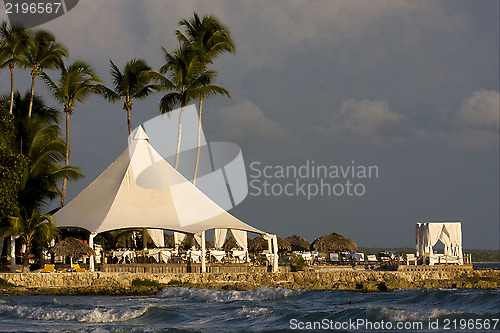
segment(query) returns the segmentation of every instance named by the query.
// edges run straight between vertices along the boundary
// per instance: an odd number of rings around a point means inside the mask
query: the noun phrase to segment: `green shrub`
[[[300,271],[304,270],[305,267],[309,265],[308,264],[307,262],[302,256],[298,255],[294,255],[291,259],[292,259],[292,270],[296,271]]]
[[[14,285],[1,278],[0,279],[0,288],[2,288],[6,289],[15,287]]]
[[[146,279],[141,279],[137,278],[132,281],[132,286],[136,286],[137,287],[141,286],[150,287],[160,287],[161,285],[161,284],[155,281],[150,280]]]
[[[178,280],[171,280],[166,284],[169,286],[171,286],[182,285],[182,282]]]

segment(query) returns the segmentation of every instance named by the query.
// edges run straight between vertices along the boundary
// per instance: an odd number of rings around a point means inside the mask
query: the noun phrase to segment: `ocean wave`
[[[489,313],[496,313],[498,310],[498,300],[500,297],[500,290],[481,290],[459,289],[439,289],[435,290],[422,289],[418,290],[401,290],[393,292],[399,296],[393,300],[392,304],[410,304],[416,307],[427,308],[436,308],[444,305],[448,308],[454,308],[457,310],[467,311],[480,314]]]
[[[225,303],[237,301],[251,301],[274,300],[278,300],[301,294],[303,291],[292,290],[281,288],[272,289],[268,288],[261,288],[251,291],[234,291],[203,289],[177,287],[166,289],[157,294],[157,297],[162,298],[179,298],[190,299],[209,303],[213,302],[218,303]]]
[[[366,309],[366,313],[369,318],[373,320],[378,321],[382,320],[395,322],[398,321],[422,321],[430,319],[434,319],[448,316],[453,315],[457,315],[464,314],[464,312],[457,311],[453,311],[442,309],[431,309],[427,308],[421,309],[406,309],[385,307],[379,308],[369,307]]]
[[[260,307],[248,307],[244,305],[241,309],[237,310],[236,313],[239,316],[244,317],[242,316],[250,317],[259,316],[263,316],[269,314],[271,311],[269,309]]]
[[[92,323],[101,323],[124,322],[137,318],[145,314],[151,306],[147,306],[139,309],[107,308],[79,309],[57,308],[51,308],[35,306],[7,305],[3,303],[0,307],[0,316],[15,317],[13,318],[47,321],[53,320]]]

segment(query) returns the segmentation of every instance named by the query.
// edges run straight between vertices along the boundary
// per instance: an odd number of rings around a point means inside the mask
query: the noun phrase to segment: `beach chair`
[[[338,264],[340,262],[338,253],[329,253],[329,261],[334,264]]]
[[[459,264],[459,257],[457,256],[446,256],[446,255],[441,257],[439,263],[442,264]]]
[[[80,267],[79,264],[73,264],[72,266],[72,270],[75,272],[83,272],[87,271],[85,269]]]
[[[55,265],[53,264],[45,264],[43,269],[42,272],[43,273],[55,272]]]
[[[417,265],[417,259],[415,255],[416,254],[409,253],[411,254],[406,254],[406,257],[407,265]]]
[[[357,264],[364,264],[365,260],[365,254],[360,252],[361,253],[356,253],[357,257],[356,255]]]

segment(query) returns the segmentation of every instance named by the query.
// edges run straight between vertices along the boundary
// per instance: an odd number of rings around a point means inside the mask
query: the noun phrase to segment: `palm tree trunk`
[[[130,111],[131,110],[127,109],[127,120],[128,126],[129,136],[132,132],[131,121],[131,116]]]
[[[11,255],[10,264],[10,269],[11,273],[15,273],[17,268],[16,269],[16,265],[15,246],[15,238],[14,236],[10,236],[10,257]]]
[[[14,66],[13,64],[9,64],[10,73],[11,77],[11,86],[10,103],[10,114],[14,113],[13,112],[13,108],[14,90],[14,73],[13,75]]]
[[[201,139],[202,119],[202,113],[203,99],[204,98],[200,97],[199,118],[198,128],[197,139],[197,150],[195,166],[193,181],[193,185],[197,186],[196,185],[196,182],[199,165],[200,152],[201,148]]]
[[[29,244],[26,244],[26,248],[23,261],[23,267],[22,271],[23,273],[27,273],[29,269],[29,256],[30,248]]]
[[[34,95],[34,91],[35,81],[36,75],[32,74],[31,94],[29,108],[28,114],[28,118],[31,118],[32,110]]]
[[[66,149],[65,162],[65,166],[68,167],[69,165],[70,143],[70,134],[69,125],[70,111],[66,111]],[[64,178],[63,181],[61,199],[61,207],[63,207],[65,202],[66,191],[67,185],[67,178]]]
[[[184,106],[182,106],[181,109],[179,116],[178,136],[177,142],[176,155],[175,163],[174,164],[174,168],[177,170],[179,162],[180,149],[181,145],[182,124],[182,119],[184,110]]]

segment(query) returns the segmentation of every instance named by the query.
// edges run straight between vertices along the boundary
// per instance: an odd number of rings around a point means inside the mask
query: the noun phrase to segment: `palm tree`
[[[25,68],[31,68],[31,75],[32,79],[31,86],[31,99],[28,112],[28,117],[31,117],[34,94],[35,80],[37,76],[42,74],[44,69],[51,69],[63,66],[62,59],[68,55],[67,50],[61,43],[57,43],[53,34],[44,30],[39,30],[30,34],[30,39],[22,63]]]
[[[11,80],[10,105],[10,114],[12,114],[14,91],[14,67],[21,62],[22,56],[28,44],[29,38],[28,31],[21,26],[14,26],[10,29],[4,20],[0,28],[1,45],[0,50],[0,68],[9,67]]]
[[[201,74],[202,63],[199,58],[189,47],[181,47],[171,53],[163,48],[165,56],[166,62],[159,71],[167,76],[162,76],[162,84],[164,89],[173,90],[165,95],[160,102],[160,112],[165,113],[169,112],[179,105],[182,108],[179,116],[179,125],[175,164],[174,168],[178,168],[182,130],[182,117],[185,106],[190,102],[195,99],[208,96],[212,94],[229,94],[225,89],[211,84],[211,82],[216,76],[216,72],[208,70]]]
[[[25,250],[23,264],[23,272],[28,272],[29,256],[32,246],[32,245],[35,240],[45,244],[48,243],[58,235],[57,230],[51,219],[51,215],[47,214],[41,214],[38,209],[34,209],[29,213],[23,210],[20,212],[18,216],[12,217],[11,216],[10,223],[7,228],[3,228],[2,233],[5,235],[10,234],[19,236],[22,240],[25,246]]]
[[[15,93],[13,107],[15,142],[11,146],[12,150],[24,156],[27,162],[21,176],[17,191],[17,212],[14,217],[20,219],[14,221],[24,224],[38,221],[37,226],[41,222],[37,215],[48,201],[60,195],[58,184],[63,178],[78,179],[81,175],[79,168],[62,166],[58,163],[63,160],[66,149],[66,144],[60,137],[59,125],[57,125],[58,117],[57,111],[44,105],[40,98],[33,97],[33,113],[31,119],[28,115],[28,111],[32,98],[28,93],[22,98],[19,93]],[[0,105],[6,105],[7,101],[6,97],[0,100]],[[14,233],[15,229],[9,228],[10,235],[15,236],[20,234]],[[11,260],[15,260],[15,256],[11,256]],[[10,241],[15,242],[12,236]],[[11,263],[11,267],[16,266]]]
[[[139,59],[133,59],[126,64],[123,73],[110,59],[111,67],[111,73],[113,77],[114,90],[102,85],[97,85],[98,91],[107,99],[113,102],[120,100],[124,101],[123,109],[127,112],[127,120],[129,136],[132,132],[131,119],[132,99],[144,99],[160,87],[153,83],[158,77],[159,73],[154,71],[146,64],[145,60]],[[147,243],[146,239],[147,233],[147,229],[143,228],[143,248],[147,248]]]
[[[65,159],[66,143],[60,137],[60,129],[56,121],[57,111],[51,108],[46,107],[38,97],[33,98],[33,113],[31,118],[28,117],[27,110],[31,96],[26,95],[22,98],[15,93],[13,113],[15,117],[17,144],[16,150],[27,158],[28,162],[22,176],[18,191],[18,197],[19,207],[30,213],[34,209],[41,210],[46,202],[61,195],[58,185],[63,179],[70,179],[75,180],[81,177],[81,173],[78,168],[70,166],[62,166],[58,163]]]
[[[107,99],[113,102],[120,100],[124,101],[123,109],[127,112],[127,117],[128,131],[130,136],[132,129],[130,116],[132,108],[132,99],[144,99],[159,88],[152,82],[158,78],[158,73],[152,70],[150,66],[149,67],[143,59],[133,59],[127,63],[123,71],[123,73],[110,59],[111,67],[111,73],[113,77],[113,89],[111,89],[102,85],[97,85],[98,91]]]
[[[70,143],[70,139],[69,120],[75,107],[76,102],[82,102],[91,94],[97,92],[96,84],[102,80],[95,74],[94,69],[82,60],[78,60],[68,67],[62,65],[59,79],[56,84],[46,73],[42,73],[42,77],[48,86],[56,100],[60,101],[64,106],[64,110],[66,117],[66,143],[65,166],[69,167]],[[61,200],[61,207],[64,206],[67,183],[66,177],[63,181]]]
[[[207,64],[212,63],[214,59],[224,53],[234,53],[235,49],[234,44],[229,34],[229,29],[225,26],[214,16],[205,16],[201,18],[194,12],[194,17],[190,20],[183,20],[179,22],[179,26],[184,27],[186,31],[186,34],[179,30],[176,31],[177,36],[182,45],[190,48],[197,56],[201,64],[200,73],[202,76],[207,70]],[[193,182],[195,186],[198,171],[201,142],[202,114],[203,99],[209,95],[204,94],[200,94],[199,99],[199,110],[198,115],[199,119],[198,126],[198,140],[196,160]],[[212,86],[219,88],[209,90],[211,94],[225,94],[230,97],[229,93],[224,89],[217,86]],[[207,80],[204,84],[209,85],[216,75],[214,70],[211,80]]]

